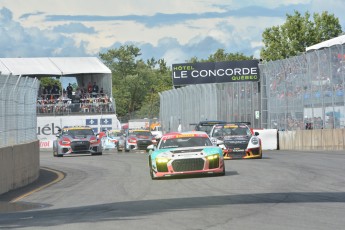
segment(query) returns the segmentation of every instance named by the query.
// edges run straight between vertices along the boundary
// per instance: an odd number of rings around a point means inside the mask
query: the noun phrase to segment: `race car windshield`
[[[211,141],[207,138],[203,137],[194,137],[192,138],[188,137],[185,137],[181,138],[176,138],[163,140],[160,145],[160,149],[173,148],[191,147],[206,146],[212,146],[212,145]]]
[[[234,136],[238,135],[242,136],[246,135],[250,135],[251,133],[249,129],[244,127],[231,127],[227,128],[225,127],[223,128],[219,128],[215,129],[213,135],[211,135],[215,137],[224,136]]]
[[[72,137],[77,136],[83,136],[94,135],[93,131],[90,129],[82,129],[78,130],[68,130],[66,134],[72,136]]]
[[[129,135],[140,136],[151,136],[152,135],[151,132],[137,132],[135,131],[133,132]]]
[[[122,133],[118,132],[111,132],[110,134],[109,132],[109,137],[115,138],[113,137],[118,137],[122,136]]]
[[[210,126],[212,125],[198,125],[196,129],[198,131],[202,131],[207,133],[208,134],[209,134],[213,126],[214,125]]]

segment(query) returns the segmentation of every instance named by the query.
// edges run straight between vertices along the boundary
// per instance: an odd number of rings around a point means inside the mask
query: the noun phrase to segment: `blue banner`
[[[105,118],[103,119],[104,118],[100,119],[100,125],[112,125],[112,119],[110,118]]]
[[[86,119],[86,124],[87,126],[94,125],[98,125],[98,119]]]

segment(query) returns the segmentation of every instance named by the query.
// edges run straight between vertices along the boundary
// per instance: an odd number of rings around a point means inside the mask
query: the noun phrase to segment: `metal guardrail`
[[[36,106],[37,94],[39,86],[39,82],[36,78],[8,75],[0,75],[0,147],[10,146],[30,142],[37,140],[37,125]]]

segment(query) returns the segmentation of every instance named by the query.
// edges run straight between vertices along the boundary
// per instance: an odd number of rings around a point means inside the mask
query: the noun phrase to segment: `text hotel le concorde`
[[[257,82],[260,78],[259,75],[258,60],[249,60],[245,61],[236,61],[214,62],[194,63],[172,64],[173,76],[173,82],[174,86],[180,86],[194,84],[218,83],[233,82],[253,81]]]

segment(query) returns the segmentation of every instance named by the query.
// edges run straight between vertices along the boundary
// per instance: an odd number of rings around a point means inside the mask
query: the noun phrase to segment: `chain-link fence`
[[[267,106],[263,111],[262,122],[263,128],[276,128],[280,130],[321,129],[345,128],[345,109],[344,105],[345,99],[344,88],[345,66],[345,45],[337,45],[331,47],[306,53],[302,55],[284,60],[265,63],[260,65],[260,71],[262,82],[262,104]]]
[[[37,129],[36,106],[37,94],[39,86],[39,81],[35,78],[7,75],[0,75],[0,147],[8,146],[31,142],[37,140]]]

